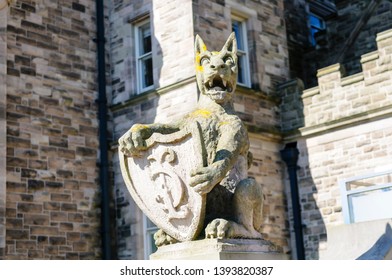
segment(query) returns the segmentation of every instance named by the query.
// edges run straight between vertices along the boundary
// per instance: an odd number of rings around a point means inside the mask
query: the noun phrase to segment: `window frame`
[[[152,79],[152,84],[148,86],[143,86],[143,74],[144,76],[143,67],[143,61],[147,59],[151,58],[153,64],[153,57],[152,52],[153,54],[152,33],[151,22],[150,18],[146,18],[134,25],[135,52],[136,68],[136,81],[137,95],[150,90],[155,89],[154,82],[154,76],[153,72],[154,68],[152,65],[152,73],[151,71]],[[151,51],[147,53],[141,54],[140,46],[141,40],[141,28],[149,23],[150,34],[151,38]]]
[[[237,43],[237,49],[238,63],[240,63],[240,57],[243,64],[244,65],[241,65],[243,70],[242,74],[244,78],[244,82],[239,82],[238,79],[238,75],[237,78],[237,85],[243,86],[246,87],[251,87],[250,67],[249,58],[248,40],[247,31],[247,18],[241,17],[234,14],[232,14],[231,17],[231,21],[232,31],[233,29],[233,25],[234,21],[239,23],[240,27],[239,28],[240,33],[240,37],[242,37],[242,41],[241,42],[244,48],[240,50],[237,36],[236,35]],[[240,68],[238,66],[238,72]]]
[[[143,215],[143,230],[144,250],[144,257],[147,261],[148,260],[150,255],[155,252],[152,247],[151,245],[153,240],[153,237],[154,233],[158,231],[160,229],[156,226],[149,226],[149,221],[148,217],[144,214]]]
[[[321,32],[326,30],[326,23],[323,17],[311,12],[308,13],[308,18],[310,37],[310,42],[312,46],[317,46],[317,42],[315,36],[318,32]],[[321,27],[319,27],[315,25],[312,24],[311,17],[317,18],[321,24]],[[314,32],[313,34],[313,30],[317,30],[317,32]]]
[[[350,203],[350,196],[354,195],[363,194],[375,191],[380,191],[392,188],[392,182],[389,183],[377,184],[363,188],[356,189],[352,190],[347,190],[347,184],[350,184],[350,182],[358,181],[372,178],[387,175],[392,175],[392,170],[382,172],[378,172],[365,175],[352,177],[339,181],[339,185],[341,192],[342,204],[342,208],[343,216],[345,224],[350,224],[360,222],[373,221],[371,220],[383,219],[383,217],[368,220],[356,221],[354,215],[353,211],[353,207]]]

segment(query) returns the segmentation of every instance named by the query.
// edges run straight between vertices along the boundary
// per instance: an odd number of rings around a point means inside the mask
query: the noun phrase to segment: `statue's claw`
[[[144,140],[140,131],[133,131],[132,128],[119,139],[119,148],[121,152],[122,153],[126,156],[132,157],[141,155],[140,154],[140,152],[146,149],[146,145]]]
[[[262,239],[261,233],[252,228],[253,229],[246,229],[243,225],[230,221],[223,219],[215,219],[206,226],[205,233],[206,238],[216,238],[220,239],[227,238],[237,238],[258,239]]]
[[[226,220],[222,219],[216,219],[207,225],[207,226],[205,230],[205,234],[206,238],[215,238],[222,239],[226,237],[227,237],[227,233],[230,228],[230,222]]]
[[[169,235],[161,229],[159,229],[154,235],[155,245],[158,247],[166,245],[173,244],[178,242],[179,241],[175,239]]]

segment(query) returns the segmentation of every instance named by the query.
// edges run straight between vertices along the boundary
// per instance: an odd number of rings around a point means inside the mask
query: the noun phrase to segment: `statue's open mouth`
[[[219,76],[216,76],[214,77],[205,83],[205,86],[209,94],[215,94],[213,93],[220,94],[223,92],[231,93],[233,89],[232,84]]]

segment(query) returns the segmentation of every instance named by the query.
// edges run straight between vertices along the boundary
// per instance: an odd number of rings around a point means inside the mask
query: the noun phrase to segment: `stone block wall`
[[[392,30],[388,30],[377,35],[377,51],[363,55],[361,61],[363,72],[346,77],[342,75],[342,68],[339,64],[318,70],[318,87],[302,91],[297,80],[286,84],[282,93],[282,121],[293,119],[284,126],[285,132],[285,142],[296,142],[300,153],[298,174],[306,250],[307,258],[315,259],[319,257],[319,251],[327,248],[327,234],[326,227],[343,224],[342,201],[341,192],[339,188],[339,181],[355,176],[370,174],[382,171],[392,170],[390,161],[392,150],[389,144],[392,139],[391,109],[392,103]]]
[[[285,14],[285,18],[287,34],[287,42],[289,54],[290,73],[290,77],[294,78],[297,77],[303,79],[306,70],[305,66],[307,62],[303,60],[304,50],[308,49],[309,41],[309,30],[307,18],[308,17],[304,16],[308,12],[309,8],[306,0],[292,0],[290,1],[284,1]]]
[[[368,118],[373,114],[384,114],[384,110],[392,104],[392,98],[391,94],[392,86],[391,77],[392,67],[392,47],[389,45],[392,41],[392,32],[389,30],[378,34],[377,39],[378,49],[374,52],[363,55],[361,60],[363,72],[347,77],[343,77],[344,70],[341,65],[337,64],[318,70],[318,77],[319,86],[308,90],[304,91],[302,98],[304,106],[304,123],[305,127],[316,127],[321,125],[339,120],[349,120],[355,116]]]
[[[7,4],[5,0],[0,1],[0,259],[4,254],[5,245],[6,221],[5,211],[6,207],[6,137],[6,90],[7,62],[6,28],[7,24]]]
[[[6,179],[6,246],[3,258],[8,259],[92,259],[100,257],[100,219],[97,159],[98,147],[98,126],[96,101],[96,49],[95,2],[90,0],[68,1],[41,1],[17,0],[11,2],[8,12],[6,37],[1,33],[1,47],[5,39],[7,48],[6,119],[7,128]]]

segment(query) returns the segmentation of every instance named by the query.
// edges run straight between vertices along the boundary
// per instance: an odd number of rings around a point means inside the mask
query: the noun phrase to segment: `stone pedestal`
[[[392,219],[384,219],[382,220],[378,220],[349,224],[345,224],[327,227],[327,231],[328,241],[326,250],[320,250],[320,260],[351,260],[355,259],[372,260],[392,260]]]
[[[149,256],[151,260],[286,260],[290,257],[280,251],[276,246],[269,242],[262,240],[240,239],[206,239],[202,240],[192,241],[169,245],[158,248],[157,252]]]

